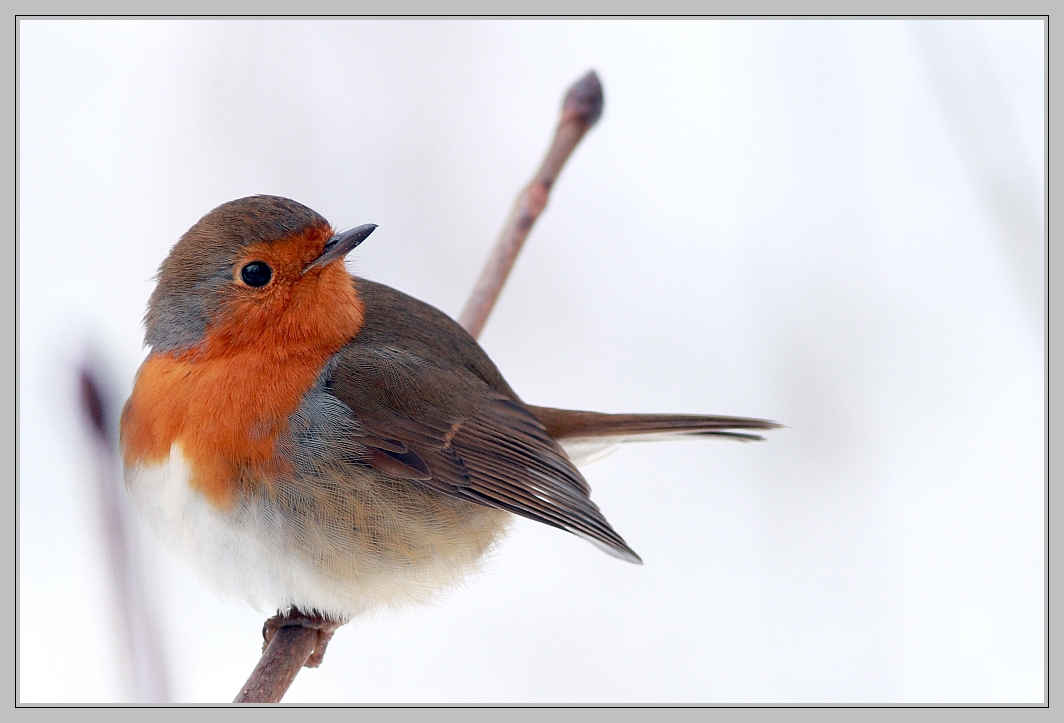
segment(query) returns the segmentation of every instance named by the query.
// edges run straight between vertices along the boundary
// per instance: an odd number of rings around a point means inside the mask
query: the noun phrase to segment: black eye
[[[272,270],[266,263],[259,261],[254,261],[244,266],[241,271],[241,278],[248,286],[255,287],[260,287],[268,284],[272,277]]]

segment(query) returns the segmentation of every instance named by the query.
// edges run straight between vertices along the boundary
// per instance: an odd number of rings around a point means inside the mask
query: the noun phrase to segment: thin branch
[[[557,130],[546,156],[530,183],[519,195],[458,321],[474,338],[479,336],[519,253],[533,225],[546,206],[551,189],[567,159],[586,133],[601,117],[604,101],[601,84],[594,71],[590,71],[570,88],[565,97]]]
[[[585,134],[600,118],[603,108],[603,95],[600,80],[594,71],[590,71],[569,89],[564,99],[559,123],[547,154],[532,181],[519,195],[458,321],[474,338],[480,334],[531,228],[546,206],[550,191],[566,161]],[[267,622],[264,631],[275,630],[253,672],[233,703],[275,703],[280,701],[303,666],[318,667],[331,631],[325,632],[306,626],[306,620],[287,624],[288,615],[276,616]]]
[[[110,564],[112,582],[117,594],[125,635],[128,661],[138,703],[168,703],[170,698],[165,661],[154,612],[148,602],[138,552],[134,544],[132,520],[123,499],[119,478],[116,399],[105,390],[98,364],[85,363],[80,373],[80,404],[86,426],[93,442],[97,481],[97,491],[105,529],[105,542]]]
[[[321,664],[328,644],[335,632],[343,623],[314,614],[308,615],[293,608],[286,613],[277,615],[267,620],[263,627],[264,647],[260,660],[233,703],[276,703],[280,701],[302,667],[316,668]]]
[[[261,658],[233,703],[276,703],[280,701],[315,649],[318,638],[317,631],[310,628],[295,626],[279,628],[265,649]]]

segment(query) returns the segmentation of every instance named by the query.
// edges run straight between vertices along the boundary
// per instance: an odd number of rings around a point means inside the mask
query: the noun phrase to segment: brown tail
[[[709,435],[736,438],[744,441],[763,440],[762,436],[733,430],[769,430],[783,426],[774,422],[758,419],[734,417],[672,414],[608,414],[533,406],[529,405],[529,409],[539,420],[553,438],[559,441],[584,439],[636,437],[642,435]]]

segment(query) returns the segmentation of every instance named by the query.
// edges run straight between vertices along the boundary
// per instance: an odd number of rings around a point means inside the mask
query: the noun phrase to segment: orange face
[[[288,420],[331,356],[361,330],[364,307],[341,260],[303,272],[319,255],[333,232],[328,226],[315,226],[287,239],[245,246],[232,267],[232,284],[219,291],[202,341],[193,348],[151,354],[142,366],[121,420],[125,465],[160,463],[167,458],[173,444],[178,443],[193,472],[191,483],[216,505],[227,506],[242,487],[290,471],[286,461],[274,453],[278,436],[288,430]]]
[[[204,352],[209,356],[254,348],[265,354],[294,354],[330,346],[334,352],[356,333],[362,322],[362,307],[342,263],[333,263],[324,268],[304,269],[320,255],[326,242],[334,233],[329,227],[317,227],[284,241],[250,245],[238,258],[232,269],[232,286],[219,302],[218,312],[208,327]],[[265,265],[269,270],[269,281],[255,288],[243,279],[244,271],[250,264]]]

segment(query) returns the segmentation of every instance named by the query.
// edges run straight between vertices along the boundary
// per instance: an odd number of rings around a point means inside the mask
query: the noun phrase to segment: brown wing
[[[379,472],[477,503],[503,509],[574,533],[614,555],[633,562],[641,562],[589,498],[590,489],[583,477],[533,414],[522,403],[490,385],[477,370],[411,344],[365,331],[341,351],[324,388],[348,407],[357,423],[354,434],[371,453],[364,461]]]

